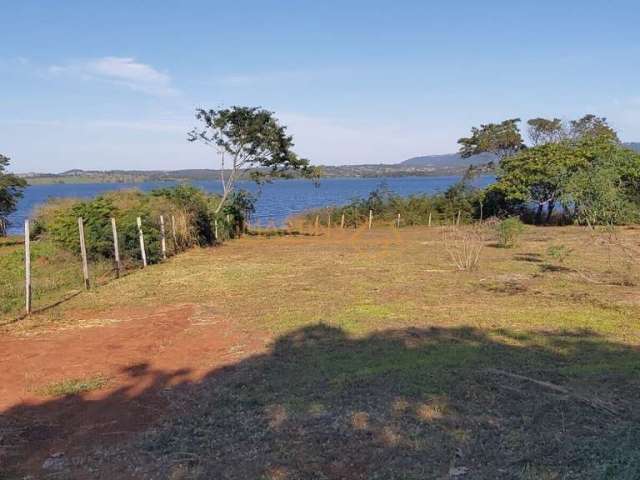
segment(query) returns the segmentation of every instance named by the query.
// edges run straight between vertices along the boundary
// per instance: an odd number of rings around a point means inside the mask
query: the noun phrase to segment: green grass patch
[[[73,254],[63,250],[51,241],[41,240],[31,242],[32,303],[34,311],[62,300],[71,293],[83,289],[83,284],[80,258]],[[9,320],[23,312],[25,301],[25,285],[24,248],[22,244],[0,244],[0,323]],[[112,265],[110,261],[91,261],[89,267],[92,284],[102,283],[107,279],[112,277]]]
[[[47,385],[36,390],[36,393],[42,396],[51,397],[55,397],[73,395],[101,389],[109,383],[109,379],[102,375],[98,375],[90,377],[66,379],[62,381]]]

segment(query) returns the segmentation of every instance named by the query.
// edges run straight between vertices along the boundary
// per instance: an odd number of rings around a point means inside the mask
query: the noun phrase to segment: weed
[[[105,377],[101,375],[97,375],[91,377],[66,379],[62,381],[50,384],[36,390],[39,395],[53,397],[73,395],[100,389],[106,386],[109,380]]]
[[[517,245],[518,238],[524,230],[524,225],[518,217],[510,217],[497,223],[495,228],[498,236],[498,245],[503,248],[511,248]]]

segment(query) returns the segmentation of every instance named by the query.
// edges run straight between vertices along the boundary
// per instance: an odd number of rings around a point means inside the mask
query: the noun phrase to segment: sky
[[[13,172],[59,172],[69,169],[148,169],[216,168],[218,164],[213,149],[186,141],[186,133],[197,124],[193,114],[197,107],[260,106],[273,111],[294,138],[296,152],[317,164],[396,163],[412,156],[456,152],[458,138],[467,135],[472,126],[510,118],[557,117],[571,120],[588,112],[607,117],[624,141],[640,141],[640,1],[498,1],[256,0],[168,2],[112,0],[108,2],[3,0],[0,10],[0,153],[11,157]]]

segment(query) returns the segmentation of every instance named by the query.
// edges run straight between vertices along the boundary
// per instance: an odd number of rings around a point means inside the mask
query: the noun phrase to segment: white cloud
[[[49,72],[55,75],[68,74],[84,79],[95,79],[119,85],[151,95],[164,96],[171,96],[180,93],[173,86],[169,75],[156,69],[150,65],[141,63],[130,57],[105,57],[82,62],[63,65],[56,65],[49,67]]]

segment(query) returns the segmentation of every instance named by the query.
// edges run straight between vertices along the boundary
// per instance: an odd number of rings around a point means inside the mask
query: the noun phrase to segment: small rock
[[[62,452],[58,452],[53,454],[42,463],[42,469],[49,470],[60,470],[65,467],[66,461]]]
[[[460,477],[466,475],[469,471],[470,470],[466,467],[451,467],[449,471],[449,477],[452,478]]]

